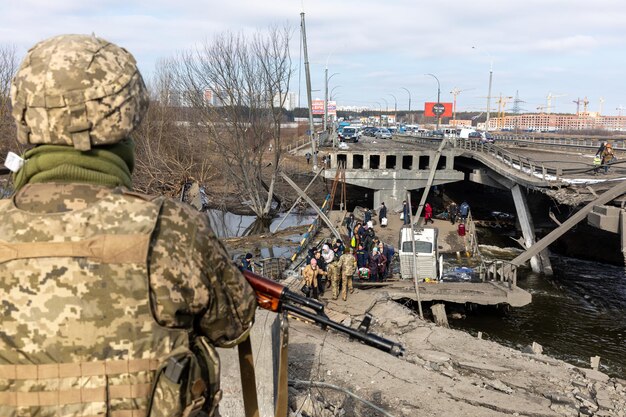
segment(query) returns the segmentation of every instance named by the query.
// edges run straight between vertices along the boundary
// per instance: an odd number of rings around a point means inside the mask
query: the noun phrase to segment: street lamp
[[[493,59],[489,53],[484,50],[480,51],[487,54],[490,60],[489,82],[488,86],[487,105],[486,112],[486,116],[485,131],[489,132],[490,109],[490,103],[492,86],[493,66]],[[477,46],[472,46],[472,49],[478,50]]]
[[[398,112],[397,111],[397,100],[395,96],[396,95],[394,95],[390,93],[391,94],[387,94],[393,97],[394,99],[394,113]]]
[[[340,85],[338,85],[336,86],[331,89],[330,96],[330,100],[332,101],[335,96],[334,95],[334,90],[337,88],[343,87]]]
[[[381,127],[382,125],[382,106],[380,102],[376,102],[374,103],[378,104],[379,108],[379,121]]]
[[[408,94],[409,98],[408,105],[408,110],[411,120],[411,125],[413,122],[413,118],[411,112],[411,95],[410,91],[406,88],[405,87],[401,87],[401,89],[405,90]]]
[[[387,117],[387,114],[389,110],[388,102],[385,98],[381,98],[385,103],[385,114]],[[388,125],[387,121],[388,119],[386,118],[386,126]],[[381,119],[381,127],[382,125],[382,117]]]
[[[327,131],[328,108],[328,84],[330,80],[333,76],[340,74],[338,73],[333,73],[329,78],[328,73],[328,68],[326,65],[325,72],[325,89],[324,110],[324,118],[323,125],[324,131]]]
[[[437,99],[437,103],[439,106],[440,102],[440,83],[438,79],[434,74],[428,73],[429,74],[424,74],[430,76],[431,76],[436,79],[438,86]],[[440,126],[440,115],[437,115],[437,130],[439,130]]]

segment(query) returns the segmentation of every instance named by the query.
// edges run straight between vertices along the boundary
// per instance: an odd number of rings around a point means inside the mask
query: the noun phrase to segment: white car
[[[379,139],[391,139],[392,137],[392,133],[386,128],[381,128],[377,130],[375,134],[375,137]]]

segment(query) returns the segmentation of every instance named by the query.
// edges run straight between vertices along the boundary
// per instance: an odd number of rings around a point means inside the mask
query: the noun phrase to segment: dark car
[[[354,143],[358,142],[359,134],[358,129],[354,127],[345,126],[343,129],[338,135],[339,139],[344,142],[354,142]]]
[[[440,130],[434,130],[430,132],[429,131],[429,136],[434,137],[444,138],[444,132]]]
[[[487,132],[479,132],[475,131],[477,132],[470,132],[468,135],[468,139],[472,140],[476,140],[482,143],[493,143],[496,141],[495,140],[491,134]]]
[[[376,127],[370,127],[367,127],[362,131],[363,135],[368,136],[375,136],[375,133],[377,129]]]

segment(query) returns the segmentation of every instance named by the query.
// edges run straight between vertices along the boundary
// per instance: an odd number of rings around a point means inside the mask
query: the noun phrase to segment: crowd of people
[[[342,300],[346,301],[348,292],[353,293],[352,279],[356,273],[358,278],[373,282],[381,282],[391,276],[391,270],[390,265],[395,251],[393,247],[380,241],[376,235],[371,220],[372,213],[369,209],[365,209],[363,222],[357,220],[352,212],[344,221],[349,241],[345,246],[341,239],[337,239],[324,243],[320,249],[311,247],[306,261],[306,265],[302,271],[305,284],[303,288],[307,296],[317,298],[323,295],[326,289],[331,288],[333,299],[337,299],[341,289]]]

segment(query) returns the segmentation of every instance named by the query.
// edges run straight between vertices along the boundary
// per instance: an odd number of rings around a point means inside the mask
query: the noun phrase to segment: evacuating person
[[[356,252],[357,266],[360,270],[360,268],[365,268],[368,266],[368,262],[369,256],[368,252],[364,249],[363,244],[359,244],[358,250]]]
[[[433,209],[432,211],[432,206],[428,203],[426,203],[424,209],[424,213],[425,225],[429,223],[427,222],[430,222],[434,224],[434,220],[432,219]]]
[[[606,143],[606,144],[603,151],[602,152],[601,156],[605,174],[608,173],[609,169],[609,163],[613,161],[614,157],[614,151],[613,151],[611,143]]]
[[[382,202],[381,206],[378,210],[379,218],[379,224],[383,225],[383,218],[387,218],[387,207],[386,207],[384,202]]]
[[[324,258],[321,253],[322,252],[318,250],[317,252],[316,250],[315,257],[316,263],[318,267],[323,273],[324,274],[320,273],[320,275],[325,276],[326,276],[327,266]],[[319,295],[323,295],[325,287],[325,283],[324,283],[322,278],[320,276],[320,278],[317,283],[318,283],[318,287]]]
[[[311,155],[312,154],[308,152],[305,154],[306,162],[307,160],[307,165],[311,164],[310,163]]]
[[[302,274],[307,291],[304,293],[308,297],[312,297],[318,300],[319,294],[319,289],[321,285],[320,278],[326,273],[319,268],[317,260],[314,257],[307,266],[303,269]]]
[[[252,260],[253,256],[252,253],[247,253],[241,262],[242,269],[250,271],[253,271],[253,264]]]
[[[459,212],[460,218],[462,223],[465,224],[470,210],[470,208],[469,204],[465,201],[463,201],[461,205],[459,207]]]
[[[369,279],[371,282],[375,282],[379,281],[379,273],[381,269],[381,265],[384,269],[384,264],[385,260],[382,259],[382,255],[379,252],[378,248],[374,247],[369,255],[368,263],[369,271]]]
[[[449,205],[447,209],[450,222],[455,225],[458,212],[458,207],[457,205],[453,200]]]
[[[0,201],[0,238],[4,249],[0,267],[0,292],[4,305],[0,319],[1,416],[132,416],[215,415],[219,397],[219,364],[215,347],[231,347],[246,339],[253,322],[256,305],[254,292],[210,227],[207,216],[175,200],[132,192],[131,176],[135,162],[133,133],[148,109],[148,92],[131,53],[96,36],[62,35],[40,42],[30,49],[12,81],[11,98],[19,143],[34,146],[24,153],[23,167],[13,167],[15,196]]]
[[[369,226],[368,222],[370,222],[372,217],[372,214],[370,210],[366,207],[364,211],[364,224],[368,225]]]
[[[347,248],[345,253],[340,257],[339,261],[339,265],[341,273],[341,293],[343,301],[347,301],[347,290],[351,293],[355,292],[354,291],[353,286],[353,276],[356,271],[357,267],[357,262],[355,258],[352,253],[352,248]],[[338,291],[333,285],[333,298],[336,299],[338,295]]]
[[[407,200],[403,201],[403,207],[402,212],[403,224],[405,225],[410,224],[410,216],[409,207],[406,201]]]

